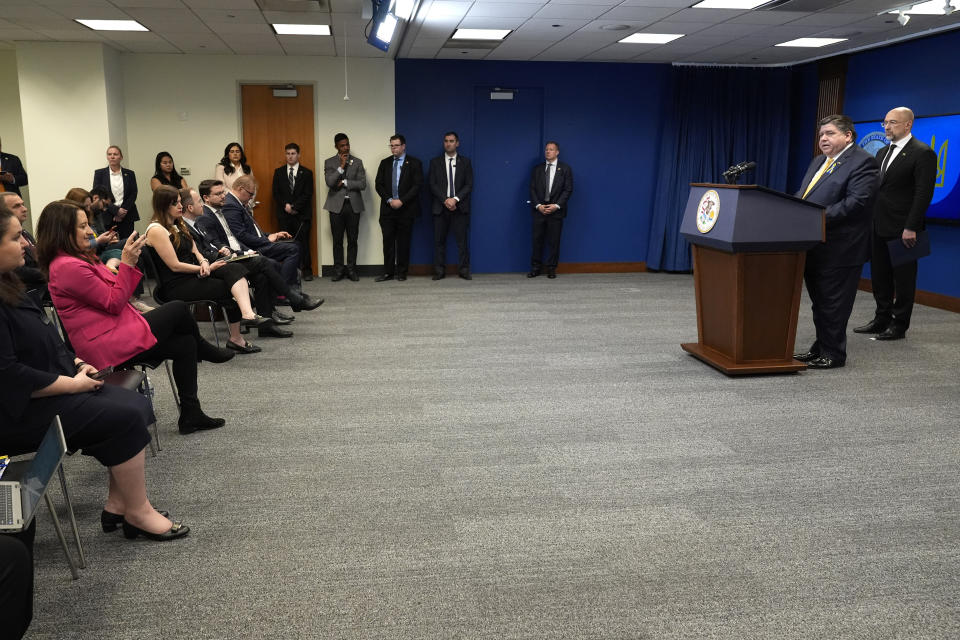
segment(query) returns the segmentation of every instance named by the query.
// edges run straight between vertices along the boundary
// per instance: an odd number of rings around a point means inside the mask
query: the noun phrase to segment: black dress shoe
[[[229,340],[227,342],[227,348],[241,354],[251,354],[260,352],[263,350],[252,343],[245,341],[245,345],[241,346]]]
[[[307,311],[313,310],[320,306],[325,302],[324,298],[315,299],[304,293],[291,300],[291,307],[294,312]]]
[[[346,276],[346,271],[342,270],[336,273],[332,278],[332,282],[337,282],[343,280]]]
[[[262,327],[268,325],[273,324],[272,318],[268,318],[257,314],[252,319],[241,318],[240,325],[246,327]]]
[[[382,282],[392,280],[395,278],[392,274],[385,274],[383,275],[378,276],[373,280],[376,282]]]
[[[463,273],[459,274],[460,279],[468,280],[472,280],[472,277],[470,273]]]
[[[875,319],[866,324],[853,329],[854,333],[867,334],[875,334],[884,332],[890,323]]]
[[[875,339],[884,341],[897,340],[905,338],[905,331],[895,327],[891,326],[875,336]]]
[[[102,509],[101,516],[101,524],[103,532],[112,532],[122,525],[124,518],[124,516],[120,514],[115,514]],[[164,517],[169,517],[169,512],[162,510],[157,510],[158,513]]]
[[[811,369],[827,369],[843,367],[845,363],[842,361],[836,360],[827,356],[821,356],[813,360],[807,362],[807,367]]]
[[[227,349],[218,347],[201,338],[198,344],[197,349],[198,361],[205,361],[213,363],[222,363],[228,361],[234,357],[234,353]]]
[[[348,277],[350,281],[356,282],[360,279],[358,274],[355,269],[350,269],[348,272]]]
[[[294,317],[276,310],[272,313],[271,317],[276,325],[286,325],[290,324],[294,321]]]
[[[445,274],[434,273],[432,277],[432,280],[437,281],[445,278]]]
[[[314,278],[312,274],[313,273],[303,273],[301,277],[303,281],[312,281]]]
[[[122,524],[123,528],[124,537],[128,539],[134,539],[141,535],[149,539],[157,541],[166,541],[176,539],[186,535],[191,531],[189,527],[179,522],[174,522],[168,531],[158,534],[152,533],[141,529],[131,524],[124,519]]]
[[[293,336],[293,332],[274,325],[269,325],[258,330],[258,337],[288,338]]]
[[[551,272],[553,271],[549,272],[548,271],[547,278],[551,279],[555,279],[557,277],[555,272]]]
[[[820,354],[818,353],[807,351],[809,352],[797,353],[793,354],[793,359],[797,360],[801,362],[809,362],[820,358]]]
[[[407,280],[407,276],[405,275],[399,275],[396,277],[397,281],[405,281]]]
[[[525,276],[528,278],[534,278],[539,276],[541,272],[538,270],[532,270]]]

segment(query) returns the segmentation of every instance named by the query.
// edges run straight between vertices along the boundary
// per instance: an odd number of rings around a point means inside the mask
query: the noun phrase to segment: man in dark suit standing
[[[470,197],[473,185],[473,176],[472,165],[469,158],[458,153],[459,139],[457,132],[450,131],[443,135],[444,154],[431,160],[428,180],[431,193],[433,197],[432,208],[434,224],[434,268],[433,281],[445,278],[446,262],[446,245],[448,230],[452,227],[458,250],[458,271],[460,279],[471,280],[468,238],[470,215]]]
[[[2,186],[2,191],[11,192],[21,196],[20,187],[28,185],[28,178],[20,159],[15,155],[2,152],[2,140],[0,140],[0,186]]]
[[[830,115],[819,122],[818,145],[823,154],[815,158],[809,166],[797,196],[824,207],[826,211],[826,241],[807,252],[804,278],[812,303],[813,318],[816,329],[816,340],[807,352],[795,354],[794,358],[806,363],[811,369],[826,369],[844,366],[846,358],[846,328],[854,303],[861,270],[869,255],[872,206],[878,186],[879,166],[872,156],[855,144],[856,132],[850,118],[844,115]]]
[[[281,229],[295,237],[300,249],[300,266],[303,280],[309,281],[313,279],[310,236],[313,220],[314,177],[311,170],[300,165],[300,146],[295,143],[290,143],[285,146],[286,165],[275,170],[272,187],[274,200]]]
[[[530,200],[533,221],[531,270],[527,275],[528,279],[539,276],[545,266],[548,278],[555,279],[563,221],[567,214],[567,202],[573,191],[573,175],[570,166],[558,160],[560,146],[554,141],[548,141],[545,146],[545,163],[536,165],[532,170],[530,182]],[[542,261],[544,239],[547,245],[547,256],[545,265]]]
[[[917,260],[894,267],[891,262],[887,242],[899,239],[907,248],[915,245],[918,231],[924,230],[924,215],[933,197],[937,171],[937,155],[930,147],[911,135],[914,113],[905,106],[888,111],[883,124],[885,133],[891,144],[880,150],[876,157],[881,167],[879,189],[874,207],[873,242],[871,261],[871,278],[876,307],[874,320],[853,330],[858,333],[877,333],[876,340],[895,340],[904,338],[910,323],[916,287]]]
[[[358,252],[359,221],[364,208],[362,192],[366,189],[366,176],[362,160],[351,155],[349,137],[344,133],[337,133],[334,138],[337,155],[327,158],[324,163],[324,174],[328,192],[324,207],[329,213],[333,245],[334,269],[332,280],[339,281],[346,277],[355,282],[359,280],[356,263]],[[343,242],[345,233],[347,238],[346,266],[344,260]]]
[[[374,282],[381,282],[393,279],[395,274],[398,281],[406,280],[409,267],[410,247],[413,224],[420,211],[419,194],[423,180],[421,160],[406,154],[406,145],[404,136],[396,134],[390,138],[391,155],[381,161],[375,181],[375,188],[381,198],[380,215],[380,224],[383,235],[384,257],[384,273],[376,278]]]

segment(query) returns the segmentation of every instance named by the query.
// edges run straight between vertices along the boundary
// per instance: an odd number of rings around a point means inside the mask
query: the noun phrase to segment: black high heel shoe
[[[112,532],[122,525],[123,521],[123,515],[119,514],[115,514],[104,510],[101,513],[101,525],[104,532]],[[165,517],[169,517],[169,512],[162,510],[157,510],[159,514]]]
[[[169,530],[165,532],[157,534],[143,530],[131,524],[124,519],[122,523],[124,537],[131,540],[136,538],[140,535],[152,540],[159,541],[166,541],[176,539],[185,536],[189,533],[190,528],[180,522],[174,522]]]

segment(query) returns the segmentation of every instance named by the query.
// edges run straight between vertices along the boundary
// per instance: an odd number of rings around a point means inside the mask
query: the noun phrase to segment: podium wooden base
[[[762,362],[738,363],[731,358],[697,343],[682,343],[681,348],[700,360],[728,375],[772,374],[789,373],[805,370],[808,365],[796,360],[788,362]]]
[[[698,342],[681,344],[684,350],[728,375],[796,372],[806,369],[806,365],[792,359],[800,300],[805,253],[797,251],[785,252],[729,253],[707,247],[693,245],[695,291],[698,322]]]

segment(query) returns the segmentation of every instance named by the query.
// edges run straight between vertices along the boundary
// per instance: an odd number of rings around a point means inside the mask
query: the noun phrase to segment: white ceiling
[[[360,6],[370,0],[1,0],[0,41],[10,46],[17,41],[102,41],[121,51],[151,53],[317,55],[363,57],[565,61],[667,62],[729,64],[790,64],[960,27],[960,9],[951,15],[913,15],[907,27],[901,27],[892,15],[879,13],[910,0],[853,0],[837,2],[794,0],[781,9],[744,11],[688,8],[698,0],[419,0],[414,17],[387,54],[366,44]],[[512,29],[509,36],[493,48],[451,47],[448,39],[457,27]],[[151,32],[94,32],[75,22],[74,18],[136,19]],[[275,35],[269,23],[330,24],[332,37]],[[616,41],[635,32],[681,33],[685,36],[663,45],[620,44]],[[772,45],[800,37],[844,37],[847,41],[820,49],[783,48]]]

